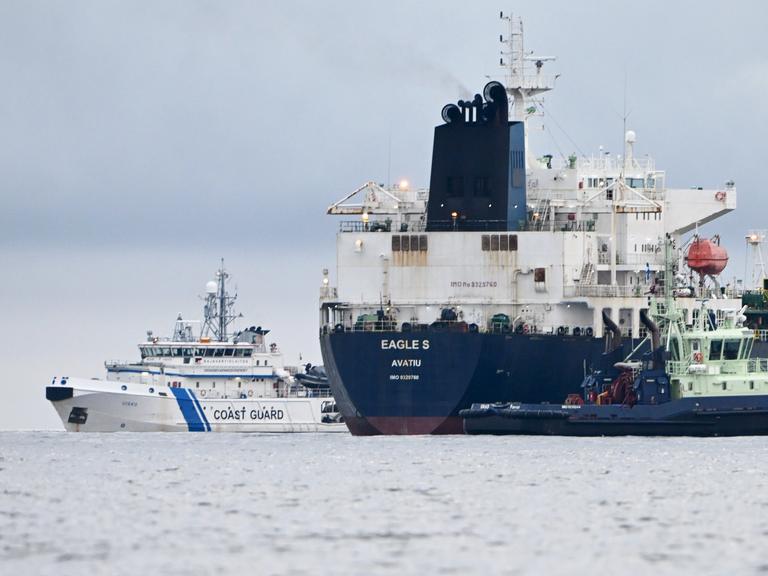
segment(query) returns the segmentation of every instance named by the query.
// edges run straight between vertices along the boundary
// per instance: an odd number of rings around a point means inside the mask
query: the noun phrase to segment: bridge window
[[[720,360],[723,346],[723,340],[713,340],[710,344],[710,349],[709,360]]]
[[[401,247],[401,237],[398,235],[393,235],[392,238],[392,251],[395,252],[400,251]]]
[[[725,340],[723,358],[726,360],[733,360],[739,358],[739,353],[740,345],[741,341],[737,339],[728,339],[730,340]]]
[[[244,350],[244,356],[247,357],[251,357],[253,352],[253,350],[249,348]]]

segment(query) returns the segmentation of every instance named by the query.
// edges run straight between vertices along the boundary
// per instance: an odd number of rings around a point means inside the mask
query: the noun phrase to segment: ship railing
[[[479,325],[461,320],[436,320],[431,323],[405,322],[401,324],[393,320],[384,320],[382,321],[373,321],[369,322],[359,321],[351,325],[348,323],[344,324],[340,323],[335,325],[326,324],[321,327],[321,334],[327,334],[331,332],[391,332],[416,333],[430,331],[461,332],[478,332],[482,330]]]
[[[563,287],[563,293],[564,297],[602,297],[615,298],[619,297],[623,298],[636,297],[640,297],[644,295],[643,289],[639,286],[590,285],[567,285]]]
[[[508,231],[509,225],[507,220],[464,220],[460,219],[454,220],[430,220],[429,227],[431,231],[450,231],[473,232],[503,232]],[[517,223],[520,229],[525,228],[525,221],[521,221]]]
[[[622,254],[616,253],[616,261],[617,265],[631,265],[644,267],[647,265],[664,265],[664,260],[663,255],[658,253],[650,254]],[[600,252],[598,255],[598,264],[606,265],[610,263],[610,253],[606,252]]]
[[[133,366],[141,364],[136,361],[132,361],[113,359],[109,359],[104,362],[105,367],[109,368],[127,366]]]
[[[666,365],[666,369],[669,374],[686,374],[687,370],[688,363],[680,361],[668,361],[664,364]]]
[[[295,385],[292,389],[285,391],[279,391],[277,397],[280,398],[328,398],[332,397],[331,389],[312,389],[306,388],[300,385]]]
[[[720,373],[725,374],[742,374],[746,371],[750,371],[749,367],[750,365],[750,359],[744,359],[742,360],[730,360],[720,365]],[[753,372],[759,370],[752,370]]]
[[[324,285],[320,287],[320,300],[334,300],[338,299],[338,292],[336,287],[328,286]]]
[[[768,359],[764,358],[749,358],[747,368],[748,372],[767,373],[768,371]]]
[[[754,334],[755,340],[757,340],[763,342],[768,341],[768,330],[764,329],[756,329],[754,330]]]
[[[422,222],[403,222],[398,225],[389,220],[385,220],[375,220],[366,222],[361,220],[341,221],[339,224],[339,231],[343,233],[348,233],[353,232],[357,233],[364,232],[423,232],[427,226]]]

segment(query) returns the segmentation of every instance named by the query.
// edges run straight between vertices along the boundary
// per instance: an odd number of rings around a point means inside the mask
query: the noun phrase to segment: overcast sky
[[[333,268],[336,219],[323,215],[326,206],[368,180],[385,180],[391,140],[391,176],[428,186],[433,128],[443,104],[481,90],[489,75],[498,74],[499,9],[515,8],[525,19],[526,47],[559,58],[549,69],[560,74],[556,91],[546,96],[550,137],[541,132],[532,139],[538,153],[621,151],[625,84],[630,127],[637,132],[636,154],[650,154],[667,173],[668,185],[717,187],[732,178],[739,189],[739,210],[707,228],[708,233],[721,232],[733,258],[727,275],[743,275],[743,235],[748,228],[766,228],[765,129],[768,124],[768,9],[764,2],[668,2],[516,2],[511,7],[494,2],[392,2],[60,1],[0,0],[0,297],[4,303],[0,335],[0,428],[60,427],[54,411],[44,399],[44,387],[53,375],[102,376],[105,358],[136,358],[135,345],[149,328],[167,334],[177,313],[199,318],[199,295],[223,255],[238,287],[247,323],[268,326],[290,360],[320,360],[317,342],[317,293],[322,267]]]

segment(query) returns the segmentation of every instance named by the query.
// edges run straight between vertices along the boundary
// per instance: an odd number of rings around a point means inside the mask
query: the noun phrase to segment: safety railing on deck
[[[643,289],[639,286],[625,286],[603,285],[567,285],[563,287],[564,297],[639,297],[643,296]]]
[[[768,359],[760,358],[752,358],[748,360],[748,372],[755,372],[764,373],[768,372]]]

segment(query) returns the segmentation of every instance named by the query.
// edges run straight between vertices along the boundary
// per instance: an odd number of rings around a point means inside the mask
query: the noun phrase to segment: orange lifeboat
[[[728,260],[727,251],[714,241],[707,239],[700,239],[696,238],[691,244],[686,255],[687,266],[700,274],[714,276],[720,274],[726,267]]]

